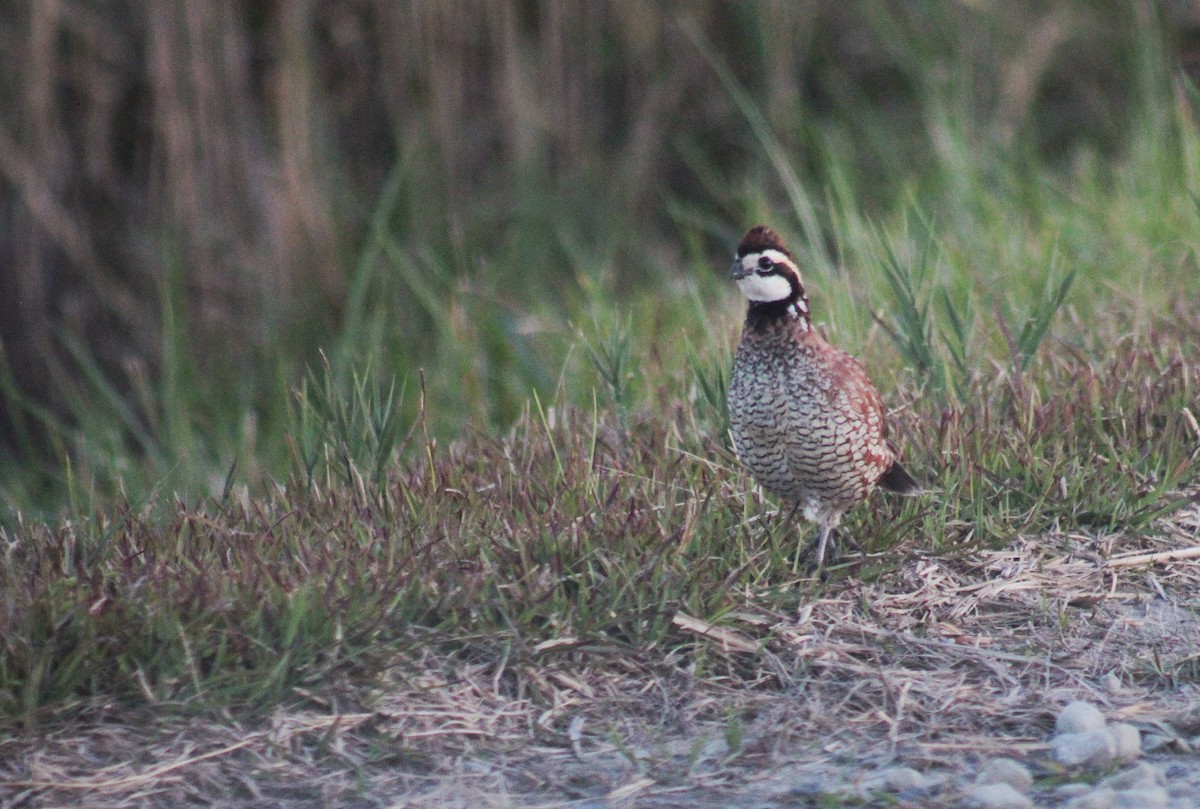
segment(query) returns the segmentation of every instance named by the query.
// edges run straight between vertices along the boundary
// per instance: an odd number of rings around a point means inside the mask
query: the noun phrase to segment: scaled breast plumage
[[[846,353],[831,346],[810,324],[806,294],[790,254],[774,232],[762,227],[751,230],[739,246],[735,278],[757,265],[747,259],[768,250],[780,251],[790,259],[787,265],[771,271],[794,274],[792,299],[772,302],[751,302],[745,328],[736,353],[729,393],[732,438],[739,457],[763,488],[803,508],[811,518],[835,524],[842,513],[863,500],[896,460],[886,440],[885,416],[880,398],[860,364]]]

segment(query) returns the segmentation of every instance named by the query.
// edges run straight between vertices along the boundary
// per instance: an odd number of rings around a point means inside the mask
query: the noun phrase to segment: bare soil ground
[[[709,654],[701,660],[676,661],[670,653],[579,644],[568,638],[484,662],[429,647],[421,658],[398,660],[386,682],[347,684],[341,701],[297,694],[296,703],[254,723],[181,712],[94,706],[66,725],[27,730],[0,741],[0,803],[4,806],[427,806],[431,807],[960,805],[953,778],[968,778],[983,758],[998,755],[1017,757],[1046,777],[1040,798],[1049,806],[1056,768],[1045,753],[1055,711],[1074,698],[1093,702],[1113,721],[1128,721],[1165,741],[1153,757],[1200,771],[1200,759],[1178,755],[1200,729],[1200,508],[1196,505],[1159,522],[1156,538],[1143,540],[1114,535],[1014,536],[1005,548],[945,559],[912,552],[893,577],[871,583],[844,577],[794,615],[774,614],[749,606],[719,627],[677,615],[679,632],[708,634]],[[918,801],[864,794],[844,805],[834,789],[893,763],[948,777],[946,788]]]

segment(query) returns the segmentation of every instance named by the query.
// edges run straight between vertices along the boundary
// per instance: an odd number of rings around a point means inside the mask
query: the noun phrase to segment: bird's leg
[[[775,524],[768,535],[773,556],[775,551],[775,537],[782,531],[782,537],[787,537],[787,533],[796,523],[796,516],[800,508],[800,503],[793,503],[791,508],[787,510],[787,514],[784,518],[784,522]],[[797,549],[796,558],[792,559],[792,570],[796,570],[800,560],[799,550],[801,546],[797,542]],[[779,513],[782,514],[782,508]]]
[[[787,513],[784,523],[785,528],[792,524],[802,504],[798,502],[796,502]]]
[[[800,570],[800,558],[802,554],[809,558],[807,571],[825,581],[827,574],[824,565],[827,548],[831,554],[831,558],[837,556],[837,543],[832,537],[834,529],[832,525],[825,523],[818,523],[818,532],[815,547],[802,541],[797,543],[797,548],[792,567],[794,573]]]
[[[819,571],[823,568],[825,552],[831,534],[832,528],[828,523],[823,522],[819,523],[817,545],[814,556],[815,569]]]
[[[832,527],[830,538],[834,554],[839,555],[846,544],[865,556],[866,552],[863,546],[856,537],[850,534],[840,527]]]
[[[774,526],[770,533],[772,555],[776,548],[774,541],[777,532],[782,529],[785,533],[793,524],[801,505],[798,501],[788,510],[781,526]],[[795,570],[798,563],[798,557],[793,562],[793,570]]]

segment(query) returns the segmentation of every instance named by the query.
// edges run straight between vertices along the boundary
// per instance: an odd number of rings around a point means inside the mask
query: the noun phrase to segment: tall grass
[[[17,510],[57,511],[68,491],[78,504],[173,490],[189,498],[222,491],[230,471],[257,490],[292,467],[292,394],[324,356],[344,385],[368,368],[382,390],[403,390],[393,418],[407,426],[417,417],[416,381],[424,370],[425,426],[440,439],[512,425],[534,390],[544,402],[590,404],[597,379],[586,345],[602,346],[611,324],[628,314],[629,425],[670,398],[656,373],[692,364],[699,393],[719,424],[719,375],[739,308],[718,274],[730,247],[747,224],[766,220],[788,234],[805,259],[819,319],[842,342],[883,367],[898,359],[922,384],[960,400],[989,361],[1028,367],[1063,309],[1086,321],[1111,304],[1143,326],[1194,278],[1196,131],[1189,93],[1168,64],[1183,21],[1124,6],[979,9],[949,2],[919,8],[847,10],[842,4],[692,4],[685,9],[620,3],[567,11],[553,4],[522,14],[508,4],[310,4],[244,20],[219,3],[188,12],[170,4],[145,15],[89,14],[90,0],[16,6],[2,17],[8,58],[30,67],[6,72],[0,178],[14,198],[0,301],[0,392],[7,445],[0,464],[0,506],[8,523]]]

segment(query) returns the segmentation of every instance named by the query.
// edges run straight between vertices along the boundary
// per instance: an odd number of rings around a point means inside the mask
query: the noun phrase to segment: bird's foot
[[[830,528],[819,533],[816,541],[798,554],[794,569],[798,571],[801,559],[803,557],[805,573],[824,582],[828,582],[832,568],[847,566],[843,562],[847,545],[861,555],[863,547],[850,535],[837,528]]]

